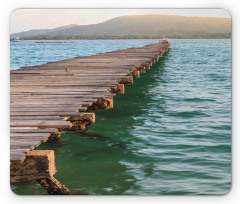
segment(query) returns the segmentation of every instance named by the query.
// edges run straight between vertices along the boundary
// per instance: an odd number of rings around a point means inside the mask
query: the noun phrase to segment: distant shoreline
[[[116,35],[112,34],[100,35],[102,34],[96,35],[76,35],[78,34],[72,35],[50,35],[44,34],[40,35],[24,36],[18,35],[20,36],[11,36],[14,37],[20,37],[21,40],[123,40],[132,39],[130,40],[137,39],[167,39],[165,38],[172,39],[231,39],[232,35],[231,32],[215,33],[211,33],[197,32],[199,33],[193,32],[195,33],[188,33],[182,34],[184,33],[166,34],[127,34],[129,35],[123,34],[118,34]]]
[[[139,39],[141,38],[129,39],[131,38],[127,39],[120,39],[122,38],[116,39],[110,39],[112,38],[106,39],[23,39],[25,38],[21,39],[21,41],[32,41],[39,40],[46,41],[44,40],[51,41],[65,40],[67,41],[84,40],[159,40],[163,39],[176,40],[230,40],[233,38],[143,38]],[[39,43],[48,43],[46,42],[36,42]]]
[[[196,37],[190,36],[185,38],[181,37],[169,37],[171,36],[166,37],[162,37],[162,36],[150,38],[146,37],[142,38],[133,38],[115,37],[103,37],[105,38],[99,37],[94,37],[80,38],[70,39],[72,38],[60,37],[61,36],[57,37],[29,37],[19,38],[22,40],[58,40],[153,40],[166,39],[170,39],[187,40],[193,40],[210,39],[232,39],[230,34],[230,36],[208,37],[206,36],[205,38],[204,36],[200,37]]]

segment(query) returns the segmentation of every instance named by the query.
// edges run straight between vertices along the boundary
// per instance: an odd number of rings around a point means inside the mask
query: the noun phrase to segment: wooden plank
[[[80,112],[81,110],[79,106],[79,109],[74,107],[70,108],[52,108],[54,107],[49,108],[35,107],[36,108],[32,107],[34,108],[28,107],[19,107],[13,108],[11,107],[10,111],[13,112],[25,111],[28,112],[44,112],[42,111],[46,112],[59,111],[68,112],[66,111],[73,112]]]
[[[70,92],[62,91],[58,93],[50,92],[52,91],[46,92],[40,91],[42,92],[22,92],[17,94],[13,93],[10,96],[10,100],[12,101],[17,100],[17,97],[19,97],[18,100],[24,99],[28,100],[29,99],[36,99],[34,100],[40,99],[38,100],[45,99],[49,99],[49,101],[55,99],[59,97],[64,98],[66,99],[68,95],[71,99],[70,101],[78,103],[88,103],[95,102],[97,99],[102,98],[114,96],[114,94],[110,93],[99,92],[95,93],[91,93],[75,92]]]
[[[19,84],[31,83],[34,82],[39,84],[41,83],[46,85],[47,84],[55,85],[56,84],[70,85],[74,84],[80,86],[87,85],[85,86],[92,85],[97,85],[95,84],[102,85],[109,85],[116,84],[117,82],[117,80],[115,78],[106,80],[100,80],[95,79],[91,80],[86,78],[81,80],[77,78],[75,78],[73,76],[71,80],[63,78],[57,79],[56,79],[53,81],[49,82],[49,79],[41,79],[43,78],[35,79],[37,78],[31,79],[25,79],[19,80],[19,79],[15,81],[13,80],[12,79],[10,85]]]
[[[40,142],[40,143],[44,142],[46,137],[48,137],[48,135],[44,136],[38,136],[31,135],[27,136],[10,136],[10,140],[11,144],[14,144],[19,145],[17,144],[24,142],[22,143],[27,143],[35,145],[35,144]]]
[[[72,86],[35,86],[34,89],[32,87],[26,86],[25,87],[23,86],[19,87],[15,86],[10,86],[10,91],[22,91],[22,92],[26,91],[30,91],[34,92],[39,91],[56,91],[54,92],[63,91],[82,91],[93,92],[97,91],[106,92],[110,89],[106,87],[92,86],[93,87],[85,86],[78,87]]]
[[[13,116],[52,116],[69,117],[77,117],[81,114],[78,112],[59,112],[55,111],[51,112],[32,112],[20,111],[18,112],[10,112],[10,117]],[[86,111],[86,108],[85,109]]]
[[[70,97],[71,96],[66,97],[66,96],[57,95],[57,97],[50,97],[43,95],[35,97],[36,96],[28,96],[22,97],[11,95],[10,98],[10,104],[13,100],[15,102],[13,103],[24,101],[35,102],[40,101],[47,102],[60,101],[60,100],[65,102],[69,102],[84,103],[89,103],[94,102],[97,100],[90,97],[84,97],[84,98],[80,96],[76,96]]]
[[[24,150],[23,152],[12,152],[11,150],[10,155],[10,161],[13,163],[20,163],[24,160],[25,154]]]
[[[16,142],[10,141],[10,148],[11,150],[18,149],[27,149],[32,150],[36,147],[40,145],[42,142],[38,140],[34,140],[36,141],[14,141]]]
[[[71,128],[72,126],[72,124],[71,123],[67,121],[57,120],[26,120],[20,121],[22,120],[17,120],[15,121],[11,120],[10,123],[10,127],[31,127],[48,128]]]
[[[37,132],[33,133],[32,132],[16,133],[12,133],[11,131],[10,136],[11,140],[12,138],[15,139],[19,139],[17,138],[22,139],[34,138],[39,137],[45,137],[50,136],[51,133],[47,132],[42,133],[40,132],[41,133]]]
[[[33,145],[45,142],[47,141],[51,134],[43,133],[26,134],[23,134],[17,133],[15,134],[11,134],[10,136],[10,140],[11,144],[13,144],[14,146],[14,144],[18,145],[18,144],[23,142],[24,144],[25,142]]]
[[[56,87],[57,86],[61,87],[65,86],[63,87],[72,86],[76,86],[81,88],[82,87],[100,87],[98,86],[110,88],[116,87],[117,83],[118,82],[106,83],[107,84],[98,83],[100,84],[96,83],[91,84],[89,83],[75,83],[77,84],[69,83],[41,83],[43,82],[38,83],[37,81],[37,83],[31,82],[33,83],[25,82],[27,83],[22,84],[24,83],[11,83],[11,86],[15,86],[19,87],[22,86],[26,87],[27,86],[31,86],[32,89],[32,86],[41,86],[43,85],[48,87],[52,86]]]
[[[98,80],[100,79],[98,75],[93,75],[83,76],[75,74],[58,74],[56,70],[56,73],[51,75],[43,75],[45,74],[37,75],[32,75],[30,78],[28,74],[24,75],[25,74],[20,74],[18,75],[17,73],[13,74],[10,74],[10,78],[11,80],[18,79],[16,80],[31,79],[41,80],[44,79],[48,79],[52,81],[54,81],[58,79],[62,80],[67,79],[71,79],[73,78],[81,80]],[[103,78],[101,77],[102,80],[105,80],[120,79],[125,77],[121,75],[105,75],[105,77]]]
[[[32,133],[30,134],[35,133],[50,133],[48,134],[53,133],[54,133],[58,130],[56,129],[14,129],[10,128],[10,133],[23,133],[25,134]]]
[[[47,95],[45,99],[44,95],[39,95],[39,97],[19,97],[19,99],[16,97],[11,97],[10,99],[10,103],[11,107],[19,107],[23,106],[28,107],[43,107],[48,108],[46,107],[65,108],[80,108],[81,106],[81,104],[90,104],[96,101],[97,100],[86,97],[85,100],[71,99],[68,100],[67,97],[62,100],[60,99],[54,98],[48,98]],[[68,106],[68,104],[70,104],[73,106]],[[56,104],[55,106],[53,105]]]

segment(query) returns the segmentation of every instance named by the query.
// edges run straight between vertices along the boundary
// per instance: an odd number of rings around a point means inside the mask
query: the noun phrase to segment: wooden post
[[[124,84],[118,84],[117,86],[117,90],[118,90],[117,94],[124,94],[125,90]]]
[[[150,64],[146,64],[144,65],[145,69],[150,70]]]
[[[128,78],[129,84],[133,84],[133,77],[131,76],[126,77]]]
[[[54,132],[56,133],[51,133],[51,135],[46,139],[52,141],[56,141],[60,140],[61,136],[61,132],[59,131]]]
[[[67,195],[71,194],[71,191],[67,188],[66,187],[66,186],[61,183],[56,179],[53,177],[50,177],[46,178],[39,179],[35,180],[46,190],[47,190],[48,194],[51,195]]]
[[[58,129],[61,131],[66,131],[79,130],[83,130],[88,126],[94,123],[95,121],[95,113],[91,113],[85,112],[87,113],[81,113],[80,116],[75,116],[67,118],[66,119],[66,120],[71,122],[72,123],[72,127],[70,128]]]
[[[132,76],[127,76],[127,77],[120,80],[119,81],[120,84],[133,84],[133,76],[131,75]]]
[[[107,108],[105,109],[112,108],[113,108],[113,97],[108,97],[110,98],[106,98],[107,102]]]
[[[133,78],[140,78],[140,72],[137,70],[133,70],[132,73]]]
[[[113,108],[113,97],[107,97],[107,98],[96,100],[98,101],[92,104],[92,105],[87,108],[87,111],[97,110],[102,109],[106,109]]]
[[[138,67],[137,70],[139,70],[140,73],[146,73],[145,68],[146,67],[142,65]]]
[[[120,94],[124,94],[124,84],[117,84],[117,87],[115,88],[111,88],[110,92],[113,93]]]
[[[33,150],[31,151],[25,155],[25,160],[21,163],[16,163],[18,164],[11,163],[10,168],[10,182],[17,182],[34,180],[43,178],[52,177],[56,172],[55,162],[54,151],[52,150]]]
[[[25,160],[21,163],[16,163],[18,164],[11,163],[10,166],[10,182],[23,182],[27,181],[36,180],[43,187],[47,190],[49,194],[70,194],[70,191],[62,184],[53,177],[53,176],[56,172],[55,160],[54,151],[52,150],[33,150],[31,151],[25,155]]]

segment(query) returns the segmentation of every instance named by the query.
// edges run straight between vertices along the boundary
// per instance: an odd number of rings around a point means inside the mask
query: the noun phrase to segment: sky
[[[100,23],[118,16],[135,15],[157,14],[170,15],[192,16],[201,17],[218,17],[231,18],[230,14],[226,10],[220,9],[17,9],[12,12],[10,16],[10,34],[19,32],[26,31],[33,29],[50,29],[62,26],[73,24],[84,25]]]

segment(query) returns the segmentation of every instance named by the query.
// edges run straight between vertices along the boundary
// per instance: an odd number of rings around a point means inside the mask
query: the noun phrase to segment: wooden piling
[[[17,182],[34,180],[38,179],[51,177],[56,173],[55,160],[54,151],[52,150],[33,150],[31,151],[25,155],[25,160],[21,163],[11,163],[10,168],[10,181],[13,182]]]
[[[133,70],[132,73],[133,78],[140,78],[140,72],[137,70]]]
[[[113,88],[110,89],[110,93],[120,94],[124,94],[124,89],[125,91],[124,84],[117,84],[117,86]]]
[[[56,178],[52,177],[48,177],[44,178],[38,179],[36,181],[47,191],[49,195],[70,195],[71,193],[71,192],[66,186],[59,182]]]
[[[72,121],[70,122],[74,125],[69,129],[70,128],[64,129],[62,129],[62,131],[65,130],[83,130],[88,126],[94,123],[95,121],[95,113],[89,113],[85,112],[87,113],[81,113],[79,117],[70,117],[66,120],[68,121]]]

